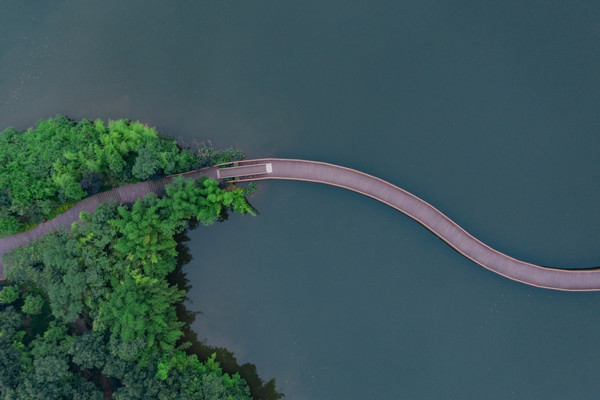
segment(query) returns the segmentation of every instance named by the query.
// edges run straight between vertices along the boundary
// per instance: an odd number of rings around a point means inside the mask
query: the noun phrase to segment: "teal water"
[[[349,166],[391,181],[433,204],[482,241],[517,258],[544,265],[564,267],[600,266],[599,152],[600,148],[600,6],[593,2],[358,2],[216,2],[171,4],[159,2],[105,2],[93,4],[68,2],[0,3],[0,125],[22,128],[60,112],[75,118],[135,118],[189,141],[195,139],[242,148],[249,157],[275,156],[311,159]],[[384,398],[449,399],[590,399],[599,393],[600,293],[555,293],[505,280],[469,262],[412,220],[374,201],[340,189],[304,182],[264,182],[251,201],[261,214],[255,218],[232,216],[227,223],[190,232],[193,260],[185,269],[192,286],[190,309],[202,311],[193,326],[201,339],[234,352],[240,362],[253,362],[264,379],[274,378],[288,399]]]

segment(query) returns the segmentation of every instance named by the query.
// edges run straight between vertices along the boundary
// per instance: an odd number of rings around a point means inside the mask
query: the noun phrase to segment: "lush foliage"
[[[244,154],[234,149],[218,150],[204,146],[195,152],[182,149],[172,140],[158,136],[155,130],[140,123],[127,120],[109,121],[107,125],[102,120],[76,122],[63,116],[58,116],[38,123],[37,128],[20,131],[10,128],[0,132],[0,236],[12,234],[26,229],[63,211],[65,207],[89,195],[131,182],[158,178],[169,175],[241,158]]]
[[[5,255],[3,259],[10,285],[0,290],[0,397],[4,399],[46,399],[50,398],[83,399],[100,399],[106,396],[118,399],[249,399],[249,389],[239,375],[224,373],[213,357],[201,362],[196,355],[184,352],[187,345],[182,339],[182,322],[178,320],[175,308],[186,293],[168,283],[166,277],[175,269],[177,256],[175,235],[183,230],[187,221],[192,218],[206,225],[214,224],[226,209],[242,213],[253,213],[240,189],[224,190],[212,179],[189,180],[178,178],[165,188],[166,194],[162,199],[150,194],[131,206],[103,204],[92,215],[82,213],[81,220],[69,231],[60,231]]]

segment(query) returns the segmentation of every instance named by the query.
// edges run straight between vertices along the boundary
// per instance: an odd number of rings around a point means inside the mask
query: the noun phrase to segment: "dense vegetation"
[[[232,149],[223,151],[205,147],[194,150],[183,149],[172,140],[158,135],[155,130],[140,123],[127,120],[109,121],[107,125],[102,120],[76,122],[64,116],[58,116],[38,123],[37,128],[20,131],[10,128],[0,132],[0,237],[25,230],[64,211],[71,205],[89,195],[128,183],[150,179],[157,179],[163,176],[200,168],[213,164],[243,158],[243,153]]]
[[[70,230],[61,230],[3,256],[7,278],[0,291],[0,399],[250,399],[250,388],[237,372],[246,376],[256,398],[278,399],[282,396],[274,390],[274,380],[264,385],[251,364],[238,365],[230,352],[200,344],[189,328],[193,314],[184,309],[182,301],[189,286],[180,282],[181,267],[186,261],[186,248],[181,242],[186,226],[208,225],[227,218],[228,211],[255,214],[245,198],[256,188],[222,187],[213,179],[190,180],[178,177],[158,196],[153,193],[129,205],[103,204],[92,214],[82,213]],[[39,123],[36,128],[20,132],[10,128],[0,133],[0,237],[27,229],[64,211],[82,198],[113,187],[243,158],[243,153],[233,149],[219,150],[204,146],[182,148],[170,139],[158,136],[154,129],[126,120],[105,122],[84,120],[77,123],[61,115]],[[222,362],[228,372],[224,372],[217,359]]]
[[[213,357],[201,362],[196,355],[185,352],[190,343],[182,339],[182,322],[177,318],[176,307],[186,293],[168,282],[167,277],[175,268],[178,255],[174,236],[182,231],[190,218],[208,226],[221,218],[228,208],[240,213],[253,213],[241,189],[223,190],[213,179],[188,180],[178,177],[161,198],[151,194],[131,205],[102,204],[93,215],[82,213],[81,222],[74,224],[71,230],[54,233],[4,256],[9,284],[0,291],[0,392],[3,399],[98,399],[107,398],[122,399],[249,399],[249,389],[239,375],[224,373]]]

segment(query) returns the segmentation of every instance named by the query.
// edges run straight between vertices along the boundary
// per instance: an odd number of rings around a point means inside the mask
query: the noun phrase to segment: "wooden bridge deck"
[[[600,269],[569,270],[543,267],[515,259],[484,244],[467,232],[441,212],[423,200],[400,188],[376,177],[351,169],[326,163],[302,160],[281,159],[243,160],[239,165],[266,163],[272,164],[272,173],[246,178],[239,178],[239,182],[272,179],[298,180],[322,183],[347,189],[371,197],[400,211],[420,223],[464,256],[483,267],[507,278],[537,287],[569,291],[600,291]],[[232,167],[231,172],[236,170]]]
[[[196,178],[204,175],[217,179],[232,179],[236,182],[254,181],[268,179],[298,180],[321,183],[348,189],[373,198],[409,216],[427,228],[464,256],[483,267],[507,278],[537,287],[569,291],[600,291],[600,269],[570,270],[543,267],[515,259],[484,244],[471,235],[438,210],[426,202],[395,185],[359,171],[326,163],[302,160],[268,158],[243,161],[225,164],[202,170],[188,172],[182,175]],[[77,219],[80,211],[92,212],[102,202],[111,197],[120,202],[132,202],[150,192],[157,192],[174,177],[168,177],[158,182],[144,182],[123,187],[85,199],[63,214],[27,232],[0,239],[0,256],[14,248],[56,230],[60,226],[68,226]],[[5,276],[0,263],[0,277]]]
[[[218,179],[237,178],[247,178],[251,176],[255,176],[272,173],[272,163],[260,163],[258,164],[253,164],[241,165],[236,167],[224,168],[217,169],[217,175]]]

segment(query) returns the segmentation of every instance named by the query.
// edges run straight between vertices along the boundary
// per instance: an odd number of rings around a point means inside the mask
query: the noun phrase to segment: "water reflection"
[[[179,344],[186,342],[192,344],[185,350],[190,354],[196,354],[201,361],[207,360],[212,353],[216,353],[216,358],[224,372],[231,374],[238,373],[248,384],[253,398],[264,400],[274,400],[282,398],[284,395],[276,390],[276,384],[274,378],[266,382],[259,376],[255,365],[250,363],[239,365],[234,354],[226,348],[210,346],[204,341],[198,341],[197,334],[190,328],[196,317],[202,311],[190,311],[185,305],[188,296],[176,305],[177,317],[186,324],[182,328],[184,335]],[[169,282],[178,286],[179,290],[185,290],[187,294],[193,288],[182,269],[185,265],[191,262],[193,258],[186,243],[190,241],[187,231],[199,227],[199,222],[191,221],[181,234],[176,235],[178,257],[176,270],[168,276]],[[225,211],[218,222],[222,222],[228,220],[228,215]]]

